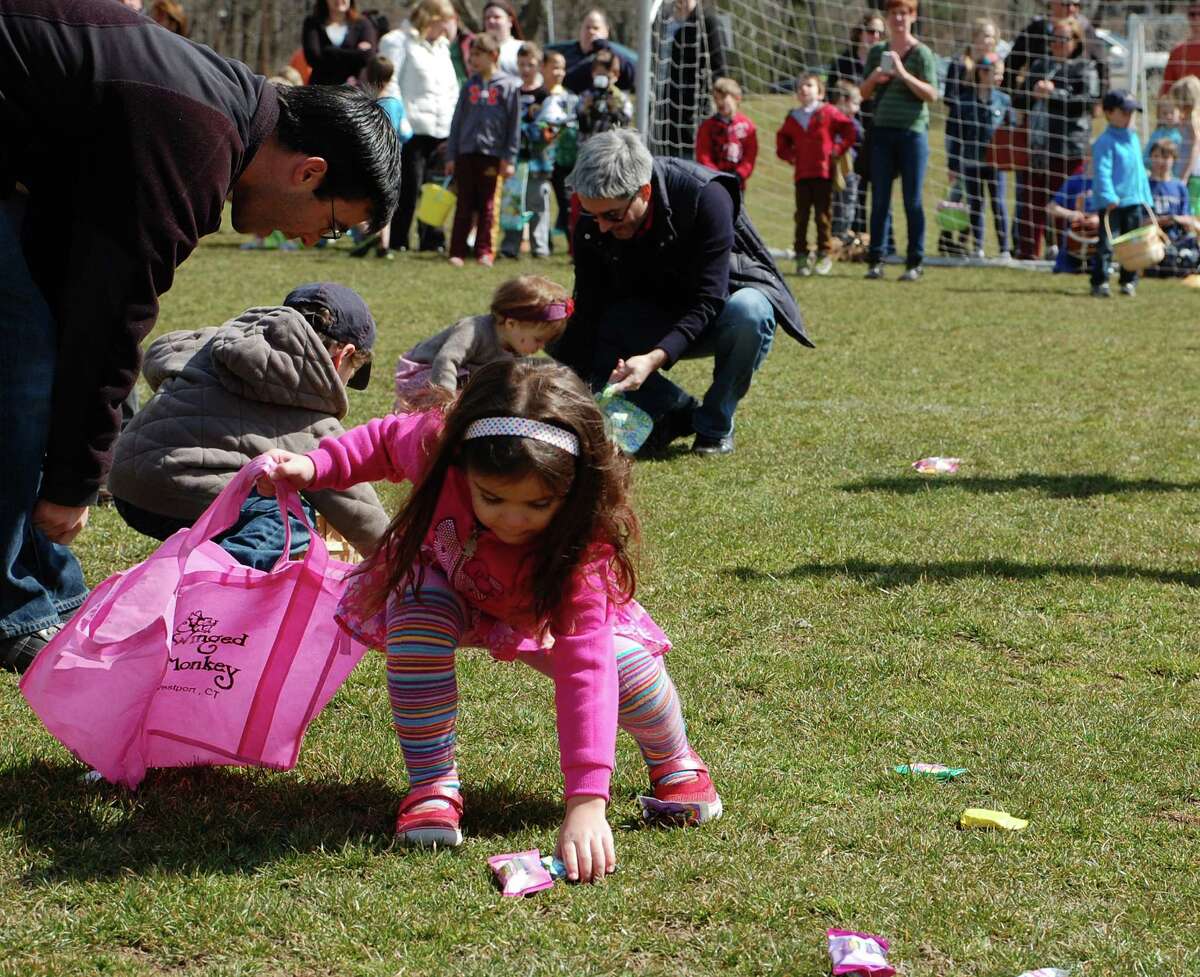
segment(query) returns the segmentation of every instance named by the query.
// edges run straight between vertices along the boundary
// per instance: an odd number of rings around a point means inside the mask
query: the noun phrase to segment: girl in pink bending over
[[[272,450],[277,466],[270,478],[301,488],[346,488],[367,480],[411,481],[414,489],[373,557],[352,580],[337,614],[340,624],[367,644],[386,650],[389,697],[409,780],[409,791],[400,805],[395,832],[411,845],[459,845],[463,802],[455,759],[457,701],[455,654],[460,645],[485,647],[496,659],[523,662],[552,678],[566,807],[555,850],[571,879],[595,881],[616,868],[613,837],[606,815],[618,725],[634,737],[647,765],[654,800],[686,806],[694,822],[720,817],[721,803],[704,764],[689,745],[678,697],[662,661],[670,641],[633,597],[637,579],[630,549],[638,540],[638,521],[628,502],[629,464],[608,438],[601,410],[575,373],[548,360],[519,359],[494,362],[476,371],[453,403],[423,411],[390,415],[323,442],[307,456]]]

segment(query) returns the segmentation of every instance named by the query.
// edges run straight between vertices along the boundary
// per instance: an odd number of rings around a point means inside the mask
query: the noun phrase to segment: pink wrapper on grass
[[[897,972],[885,959],[890,944],[884,938],[871,934],[830,928],[827,932],[833,975],[847,975],[858,974],[867,977],[891,977]]]
[[[522,897],[552,887],[554,880],[541,862],[539,850],[535,849],[522,852],[497,855],[489,858],[488,862],[505,897]]]
[[[953,474],[958,472],[961,463],[961,459],[952,457],[931,456],[914,462],[912,467],[920,474]]]

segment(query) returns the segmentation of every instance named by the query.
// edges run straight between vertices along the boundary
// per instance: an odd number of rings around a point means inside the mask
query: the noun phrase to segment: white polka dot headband
[[[575,434],[558,427],[527,418],[513,417],[488,417],[476,420],[468,426],[464,435],[464,440],[497,436],[511,436],[531,438],[553,445],[574,456],[579,455],[579,441]]]

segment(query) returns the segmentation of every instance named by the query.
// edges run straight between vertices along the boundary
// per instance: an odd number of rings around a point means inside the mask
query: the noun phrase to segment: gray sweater
[[[478,74],[471,75],[463,86],[452,118],[450,133],[446,146],[446,158],[453,162],[459,155],[480,154],[511,162],[517,159],[520,137],[520,79],[506,74],[496,73],[486,84]]]
[[[133,418],[117,441],[108,485],[114,496],[151,512],[180,519],[196,520],[245,463],[273,447],[301,453],[316,449],[319,439],[344,433],[340,420],[348,409],[347,393],[322,340],[297,311],[287,308],[252,308],[220,327],[169,333],[156,340],[146,352],[142,373],[156,394]],[[372,552],[389,523],[373,487],[364,483],[344,491],[323,490],[303,493],[320,513],[359,550]]]
[[[405,355],[406,359],[431,366],[430,382],[452,392],[456,391],[459,369],[471,372],[491,362],[512,357],[511,353],[503,348],[497,335],[493,315],[487,314],[464,318],[432,337],[421,342]]]

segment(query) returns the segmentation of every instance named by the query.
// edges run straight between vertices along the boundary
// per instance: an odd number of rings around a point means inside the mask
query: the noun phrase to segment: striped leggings
[[[418,601],[410,590],[388,601],[387,680],[394,725],[404,756],[410,787],[435,783],[456,789],[459,785],[455,757],[458,692],[455,670],[455,652],[466,623],[462,602],[441,574],[427,566]],[[633,736],[648,767],[690,756],[690,750],[678,697],[661,659],[628,639],[614,639],[619,685],[618,725]],[[522,661],[549,676],[551,652],[518,656]]]

